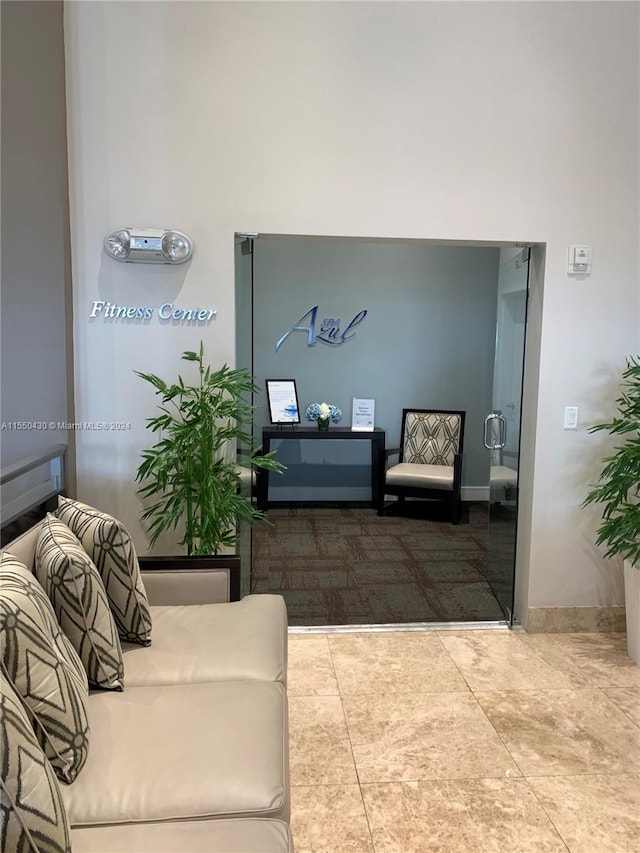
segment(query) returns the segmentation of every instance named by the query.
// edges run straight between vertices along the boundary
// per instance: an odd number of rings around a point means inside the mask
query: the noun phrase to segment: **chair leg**
[[[452,498],[452,518],[451,520],[453,525],[459,524],[461,513],[461,504],[460,497],[454,494]]]

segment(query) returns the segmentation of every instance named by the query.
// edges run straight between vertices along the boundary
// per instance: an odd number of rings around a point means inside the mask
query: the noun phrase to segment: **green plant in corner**
[[[590,432],[605,431],[611,435],[625,437],[623,443],[615,447],[613,453],[602,460],[604,465],[597,484],[592,488],[584,501],[585,505],[597,503],[602,504],[602,521],[597,533],[596,544],[604,544],[608,547],[605,556],[610,557],[620,555],[640,570],[640,359],[631,357],[627,361],[627,368],[622,372],[621,395],[616,401],[617,413],[610,421],[592,426]]]
[[[253,408],[249,400],[252,393],[258,390],[247,370],[229,368],[226,364],[215,371],[205,364],[202,341],[198,352],[185,351],[180,358],[196,364],[198,384],[188,385],[180,374],[176,382],[169,384],[155,374],[136,372],[138,376],[153,386],[161,399],[159,414],[147,420],[147,428],[159,435],[159,440],[150,448],[142,452],[142,460],[135,479],[142,484],[138,491],[142,496],[154,500],[143,512],[142,518],[150,522],[149,528],[151,545],[164,532],[184,524],[184,535],[179,544],[186,547],[188,555],[218,554],[221,548],[237,545],[238,525],[242,520],[251,524],[264,517],[240,491],[240,474],[235,457],[237,447],[247,448],[244,466],[280,471],[284,467],[273,458],[273,454],[261,455],[260,449],[254,447],[251,431]]]

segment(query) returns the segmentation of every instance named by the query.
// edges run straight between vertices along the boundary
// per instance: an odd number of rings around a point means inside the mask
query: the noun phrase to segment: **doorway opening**
[[[237,365],[249,369],[256,381],[254,438],[260,443],[262,430],[272,427],[265,389],[267,380],[296,379],[301,423],[281,427],[298,433],[300,440],[270,441],[286,469],[284,475],[270,478],[267,522],[253,528],[246,591],[280,593],[286,598],[291,625],[308,626],[450,623],[513,623],[519,495],[523,376],[526,343],[530,250],[524,245],[439,243],[427,241],[236,235],[236,315]],[[351,428],[353,399],[374,400],[375,426],[384,430],[387,448],[398,447],[402,408],[412,406],[466,411],[461,523],[453,526],[436,504],[416,499],[379,517],[371,503],[371,457],[368,442],[303,440],[308,405],[325,402],[341,409],[339,428]]]

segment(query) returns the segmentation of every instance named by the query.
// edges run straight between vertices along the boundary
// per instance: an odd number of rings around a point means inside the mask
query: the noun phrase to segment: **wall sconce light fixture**
[[[104,242],[104,249],[110,257],[123,262],[138,262],[149,263],[178,264],[186,262],[191,256],[193,251],[193,244],[190,238],[182,232],[172,230],[131,228],[132,227],[113,231],[106,236]]]

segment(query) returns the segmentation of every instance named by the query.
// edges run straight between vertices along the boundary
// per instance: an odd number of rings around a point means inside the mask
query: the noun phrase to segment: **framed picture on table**
[[[276,424],[300,424],[300,416],[295,379],[276,379],[274,380],[266,380],[266,385],[271,423]]]

